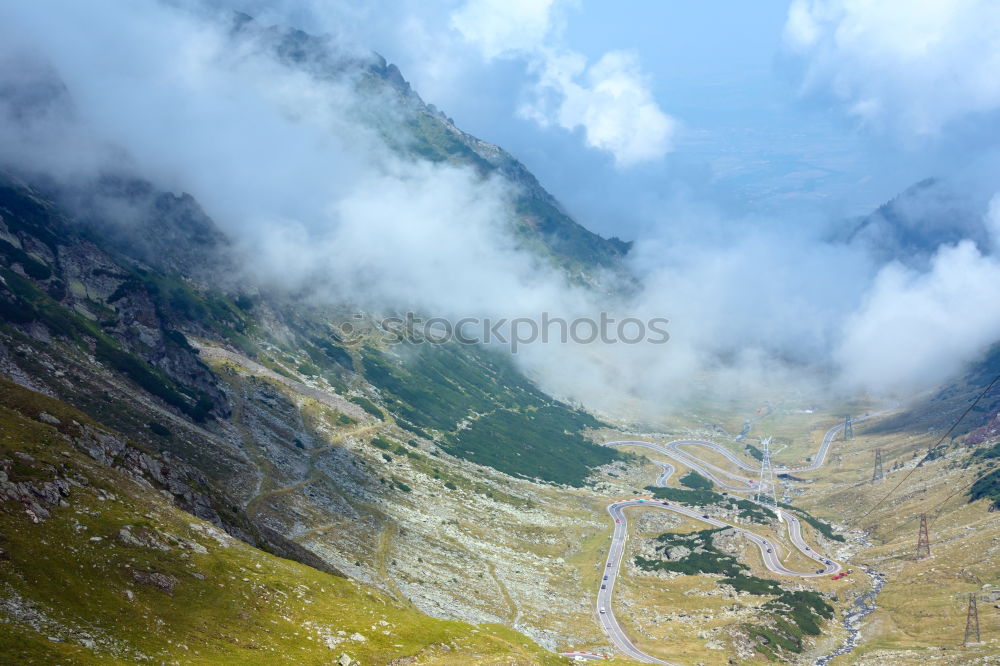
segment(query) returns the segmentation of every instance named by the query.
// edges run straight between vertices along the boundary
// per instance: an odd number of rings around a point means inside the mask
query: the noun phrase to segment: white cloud
[[[957,245],[940,247],[928,272],[922,273],[907,269],[897,263],[888,265],[880,271],[863,306],[848,320],[838,354],[847,382],[854,386],[879,391],[931,386],[946,379],[964,364],[975,360],[993,343],[1000,339],[1000,302],[996,298],[996,285],[1000,283],[1000,263],[995,258],[982,255],[972,241],[963,241]]]
[[[470,0],[451,15],[450,23],[463,37],[466,41],[475,45],[487,60],[516,53],[531,52],[542,47],[553,26],[553,10],[556,0]]]
[[[658,107],[649,89],[647,78],[643,75],[637,54],[626,51],[613,51],[606,54],[597,62],[588,68],[582,55],[570,52],[559,55],[550,55],[539,65],[542,72],[530,100],[519,109],[519,113],[544,127],[553,124],[568,130],[583,129],[587,146],[610,152],[618,166],[624,167],[660,158],[670,150],[677,123]]]
[[[805,60],[806,68],[803,87],[806,92],[825,91],[842,101],[848,112],[867,124],[881,128],[900,127],[905,133],[919,135],[936,134],[947,124],[969,114],[997,111],[1000,103],[1000,11],[1000,4],[992,0],[880,0],[876,3],[862,0],[793,0],[785,26],[785,41],[791,51]]]
[[[529,70],[539,77],[527,90],[529,100],[518,109],[518,114],[545,128],[554,126],[571,131],[582,129],[586,146],[610,153],[618,167],[625,167],[662,158],[671,149],[677,123],[659,107],[651,91],[648,78],[642,71],[638,54],[631,51],[609,51],[590,66],[583,54],[557,46],[558,12],[568,4],[557,0],[470,0],[451,15],[450,25],[488,61],[498,58],[520,58],[529,62]]]

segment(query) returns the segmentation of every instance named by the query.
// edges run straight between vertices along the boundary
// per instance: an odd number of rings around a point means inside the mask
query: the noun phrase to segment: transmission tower
[[[930,556],[931,554],[929,540],[926,514],[921,514],[920,519],[921,519],[916,550],[916,555],[915,559],[922,559]]]
[[[770,450],[771,436],[760,440],[762,455],[760,477],[757,489],[756,501],[761,504],[768,504],[773,507],[778,516],[779,520],[782,520],[782,515],[778,507],[775,490],[774,475],[770,457]]]
[[[845,419],[845,423],[843,429],[843,439],[846,440],[853,439],[854,437],[852,421],[849,415]]]
[[[882,453],[880,448],[875,448],[875,459],[872,480],[873,483],[881,481],[885,479],[885,474],[883,468]]]
[[[964,640],[962,644],[966,646],[981,644],[977,605],[975,594],[969,594],[967,617]]]

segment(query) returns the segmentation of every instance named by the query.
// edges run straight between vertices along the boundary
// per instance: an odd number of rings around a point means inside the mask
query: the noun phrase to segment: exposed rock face
[[[128,353],[133,354],[161,371],[180,385],[203,395],[211,402],[213,415],[225,417],[229,409],[212,376],[176,330],[179,326],[198,333],[197,318],[187,311],[180,284],[169,294],[163,294],[157,282],[140,279],[144,266],[112,255],[81,234],[81,227],[65,218],[51,202],[15,179],[0,174],[0,239],[3,258],[13,270],[39,282],[41,287],[62,306],[100,325],[101,330]],[[78,334],[66,320],[31,312],[20,302],[9,303],[7,294],[0,293],[0,305],[24,312],[22,325],[37,332],[40,324],[45,333]],[[136,218],[156,227],[156,237],[172,233],[180,235],[176,225],[183,225],[183,216],[170,216],[161,210],[161,217]],[[156,256],[182,255],[199,244],[197,236],[176,239],[170,252],[163,251]],[[65,192],[55,189],[49,196],[63,199],[72,198]],[[221,259],[205,265],[220,264]],[[113,246],[109,236],[106,244]]]
[[[171,575],[153,571],[148,571],[134,570],[132,573],[133,578],[137,583],[154,587],[173,597],[174,588],[181,582],[177,578]]]
[[[1000,411],[996,411],[992,416],[988,423],[970,433],[965,439],[965,443],[969,445],[977,445],[1000,439]]]
[[[729,528],[712,534],[712,545],[726,554],[737,555],[742,552],[742,547],[743,537],[735,529]]]
[[[141,528],[137,529],[130,525],[126,525],[121,528],[116,536],[117,540],[124,545],[129,546],[153,549],[163,551],[167,551],[171,550],[170,546],[160,539],[156,533],[147,528]]]
[[[680,560],[690,555],[692,551],[688,548],[683,546],[674,546],[666,549],[664,553],[669,560],[675,561]]]
[[[48,468],[41,471],[56,477],[48,481],[34,480],[16,481],[17,475],[12,469],[12,460],[0,460],[0,502],[20,502],[33,522],[37,523],[50,517],[50,512],[45,506],[66,505],[65,498],[69,497],[71,486],[80,485],[78,481],[57,477],[55,468]]]
[[[172,495],[177,504],[189,512],[222,527],[224,522],[214,508],[210,497],[202,492],[195,491],[193,487],[205,487],[210,484],[201,473],[189,465],[176,461],[168,461],[133,447],[120,437],[89,426],[80,426],[78,435],[72,437],[73,444],[102,464],[124,470],[137,479],[152,482]]]

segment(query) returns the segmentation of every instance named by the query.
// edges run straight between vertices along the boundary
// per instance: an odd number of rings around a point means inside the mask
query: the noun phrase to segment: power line
[[[959,417],[938,441],[934,446],[928,448],[928,453],[938,447],[950,435],[966,416],[992,388],[1000,379],[999,373],[982,392],[977,397],[973,402]],[[899,489],[916,470],[919,465],[919,463],[905,474],[901,480],[880,499],[858,520],[854,524],[859,525],[876,510],[891,496]],[[957,492],[952,494],[949,498],[954,496]]]
[[[962,414],[958,419],[933,447],[929,447],[928,452],[938,447],[946,439],[965,417],[980,401],[992,388],[1000,379],[1000,374],[998,374],[982,392],[978,395],[976,399]]]

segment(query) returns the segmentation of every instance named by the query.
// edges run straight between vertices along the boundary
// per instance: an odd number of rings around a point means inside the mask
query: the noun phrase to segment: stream
[[[865,572],[871,577],[873,584],[870,590],[856,599],[852,610],[845,615],[842,624],[850,634],[836,650],[814,661],[815,666],[827,666],[833,658],[849,653],[857,647],[860,641],[860,629],[862,620],[877,608],[875,601],[876,597],[886,583],[886,577],[882,574],[875,572],[864,566]]]

